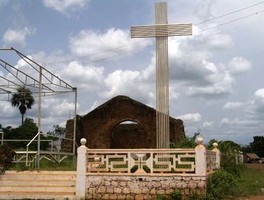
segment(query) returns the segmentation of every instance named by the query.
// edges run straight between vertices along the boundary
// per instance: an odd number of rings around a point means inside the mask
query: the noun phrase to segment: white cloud
[[[258,124],[258,122],[253,120],[246,119],[242,119],[236,118],[232,120],[232,119],[227,118],[223,118],[221,121],[221,125],[228,126],[257,126]]]
[[[252,119],[263,121],[264,119],[264,88],[259,88],[254,94],[253,100],[252,100],[250,105],[248,109],[248,113],[251,120]]]
[[[9,29],[5,32],[3,36],[4,46],[13,45],[17,45],[26,46],[26,40],[28,36],[31,36],[35,34],[35,29],[31,29],[27,27],[22,28],[24,29]]]
[[[212,121],[208,122],[210,121],[205,121],[202,126],[205,128],[208,128],[213,126],[214,122]]]
[[[174,103],[172,102],[175,101],[179,98],[180,94],[181,93],[177,92],[177,87],[174,85],[170,84],[169,91],[169,95],[170,103]]]
[[[211,16],[212,18],[211,9],[213,8],[211,8],[214,2],[215,1],[209,0],[203,0],[205,1],[201,1],[200,5],[199,3],[195,10],[195,14],[200,18],[198,19],[204,20],[208,20]]]
[[[198,122],[201,121],[201,117],[200,113],[189,113],[184,115],[178,116],[177,117],[177,118],[182,119],[184,121]]]
[[[117,95],[127,95],[131,97],[147,104],[152,104],[153,98],[153,92],[151,92],[155,89],[151,87],[154,85],[148,83],[143,80],[142,76],[142,72],[138,71],[124,70],[117,70],[112,73],[108,74],[104,81],[106,89],[106,91],[102,92],[100,96],[104,98],[104,99],[108,99],[113,97]]]
[[[54,9],[54,10],[64,14],[68,15],[68,12],[73,12],[77,10],[82,9],[86,6],[87,6],[90,1],[88,0],[43,0],[43,4],[48,8]]]
[[[156,80],[156,59],[154,55],[153,55],[151,59],[151,61],[147,68],[143,69],[142,72],[142,76],[144,80],[154,81],[153,82]]]
[[[241,108],[244,104],[243,102],[228,102],[222,107],[225,109],[237,109]]]
[[[233,41],[231,36],[227,34],[214,34],[209,37],[207,35],[207,38],[205,40],[205,45],[209,46],[207,47],[213,50],[223,50],[228,49],[234,46]]]
[[[107,98],[110,98],[120,94],[127,94],[132,91],[129,89],[134,88],[135,88],[135,82],[138,82],[139,78],[139,74],[140,75],[138,71],[132,71],[128,70],[124,71],[120,70],[117,70],[112,73],[108,75],[104,81],[107,88],[109,88],[109,91],[105,92],[103,96]]]
[[[83,65],[76,61],[71,61],[66,68],[65,67],[61,73],[61,76],[70,82],[75,85],[78,85],[78,89],[79,88],[91,91],[97,90],[102,85],[103,81],[103,76],[104,68],[102,67],[98,67],[86,65]]]
[[[222,97],[231,93],[232,93],[232,84],[234,80],[230,75],[226,73],[227,74],[215,74],[217,79],[220,78],[220,81],[215,81],[217,82],[213,83],[210,85],[202,87],[193,86],[188,88],[187,93],[188,95],[193,96],[203,97],[210,98],[217,98]]]
[[[222,120],[222,124],[241,125],[246,125],[255,124],[257,129],[257,125],[259,126],[261,125],[263,120],[264,120],[264,88],[260,88],[255,92],[253,97],[246,102],[227,102],[224,106],[225,109],[236,109],[237,111],[241,110],[245,113],[240,114],[242,115],[240,116],[244,118],[243,119],[239,119],[237,118],[233,120],[228,119],[226,118]]]
[[[235,57],[229,62],[228,67],[228,71],[229,69],[232,74],[238,74],[246,72],[250,70],[251,68],[251,63],[246,59],[242,57]]]
[[[42,111],[43,118],[47,118],[47,117],[51,116],[59,118],[62,117],[67,118],[69,115],[69,111],[73,111],[74,109],[74,103],[69,101],[67,98],[54,98],[50,97],[48,98],[43,98],[42,101],[42,107],[43,113]],[[35,111],[37,109],[36,106],[34,107]],[[52,109],[49,108],[53,107],[52,108]]]
[[[264,88],[260,88],[262,89],[258,89],[255,93],[254,96],[255,94],[255,98],[259,100],[264,102]]]
[[[100,105],[98,101],[95,101],[92,105],[89,111],[89,112],[95,109],[96,108]]]
[[[60,124],[64,126],[65,126],[66,122],[69,118],[73,116],[74,109],[75,107],[74,103],[71,98],[68,97],[71,96],[67,94],[68,98],[65,96],[58,96],[58,94],[55,98],[49,97],[43,98],[42,101],[42,105],[41,122],[43,126],[44,131],[45,131],[49,130],[52,126],[53,125]],[[33,110],[35,113],[34,117],[33,115],[34,121],[37,121],[37,114],[36,116],[37,110],[37,106],[33,106]],[[77,109],[79,106],[79,104],[77,104]]]
[[[186,88],[187,95],[194,96],[207,97],[214,98],[218,98],[232,93],[233,89],[234,78],[230,72],[227,68],[225,64],[221,63],[216,63],[214,60],[216,55],[212,53],[215,49],[219,50],[224,51],[230,48],[233,44],[232,39],[229,35],[224,34],[210,35],[202,34],[204,35],[198,35],[191,38],[186,38],[178,40],[174,39],[170,39],[169,47],[171,79],[178,81],[180,84],[188,86],[187,90]]]
[[[131,52],[136,49],[140,49],[145,47],[149,44],[149,40],[143,39],[131,39],[129,31],[125,30],[111,28],[104,33],[100,32],[96,32],[92,30],[84,30],[80,31],[77,35],[70,37],[70,46],[72,53],[78,56],[86,56],[90,57],[90,60],[94,60],[109,57],[126,53]]]
[[[19,110],[17,110],[19,109],[11,106],[11,102],[7,101],[6,102],[2,102],[0,107],[1,111],[1,115],[0,113],[1,119],[6,118],[10,118],[15,117],[15,116],[20,114]]]

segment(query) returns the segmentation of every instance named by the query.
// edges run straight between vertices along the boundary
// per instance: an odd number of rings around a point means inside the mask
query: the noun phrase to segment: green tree
[[[213,148],[213,144],[215,143],[219,144],[219,141],[215,139],[212,139],[208,142],[207,149],[212,150]]]
[[[251,144],[250,142],[250,146],[253,152],[255,153],[260,157],[264,157],[264,136],[254,136],[253,138],[254,140]]]
[[[24,122],[24,114],[26,113],[27,109],[31,109],[31,108],[34,103],[35,102],[31,92],[30,89],[29,89],[24,86],[22,86],[17,88],[17,92],[13,94],[11,99],[11,103],[13,107],[18,107],[20,112],[22,116],[22,124],[21,122],[22,126]]]
[[[4,134],[4,139],[10,139],[23,140],[27,140],[25,141],[17,141],[7,142],[10,146],[11,148],[16,149],[24,149],[30,140],[37,134],[38,130],[38,128],[36,124],[33,119],[29,118],[26,118],[23,125],[20,126],[16,128],[9,127],[5,128],[3,128]],[[41,144],[41,149],[44,150],[48,148],[49,146],[49,142],[45,141],[42,141]],[[29,148],[32,150],[36,150],[37,148],[37,143],[35,139],[35,142],[32,143]],[[41,136],[41,140],[45,140],[50,139],[42,135]]]
[[[55,136],[59,137],[64,136],[66,129],[67,128],[61,127],[58,125],[53,125],[54,130],[53,131],[49,131],[47,134],[54,136]]]
[[[253,151],[250,145],[248,144],[249,145],[245,145],[241,146],[241,149],[243,153],[252,153]]]
[[[221,167],[227,171],[228,172],[233,174],[234,175],[239,176],[240,173],[239,168],[240,170],[240,165],[238,165],[237,161],[239,153],[240,153],[241,149],[240,145],[232,141],[228,141],[220,141],[218,147],[221,153]]]

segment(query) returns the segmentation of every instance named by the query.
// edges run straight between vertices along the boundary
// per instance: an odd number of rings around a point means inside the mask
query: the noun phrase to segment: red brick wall
[[[101,148],[105,149],[110,148],[156,148],[156,110],[130,98],[125,96],[117,96],[97,108],[81,118],[78,124],[77,143],[82,138],[87,138],[87,148]],[[182,120],[178,119],[170,118],[170,138],[172,141],[176,141],[183,135],[184,137],[184,128]],[[126,132],[120,128],[120,123],[125,121],[132,121],[137,123],[126,128],[128,128]]]

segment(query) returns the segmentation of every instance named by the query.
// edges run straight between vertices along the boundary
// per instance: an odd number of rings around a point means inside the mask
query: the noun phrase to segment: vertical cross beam
[[[168,54],[168,36],[175,36],[192,35],[192,24],[171,24],[171,25],[167,23],[167,5],[164,1],[163,3],[155,3],[155,25],[147,26],[141,26],[131,27],[131,38],[137,38],[156,37],[156,142],[157,148],[169,148],[170,137],[169,118],[169,77]]]
[[[158,148],[169,148],[169,81],[168,58],[168,36],[156,36],[156,128],[156,143]],[[160,3],[155,5],[155,24],[167,24],[167,3]],[[162,27],[157,26],[155,31],[161,32]]]

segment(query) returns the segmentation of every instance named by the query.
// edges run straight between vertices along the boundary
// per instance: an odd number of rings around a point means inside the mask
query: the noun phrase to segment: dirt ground
[[[252,164],[247,164],[246,163],[247,167],[259,169],[263,169],[264,171],[264,164],[256,164],[250,163]],[[264,194],[262,195],[261,195],[250,197],[244,199],[246,200],[264,200]]]
[[[244,199],[246,200],[264,200],[264,195],[257,195],[259,196],[255,196]]]
[[[250,168],[263,169],[264,171],[264,163],[260,164],[256,163],[249,163],[251,164],[246,164],[246,166]]]

